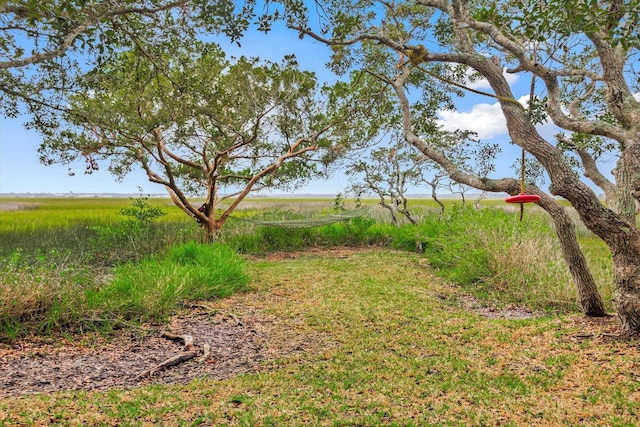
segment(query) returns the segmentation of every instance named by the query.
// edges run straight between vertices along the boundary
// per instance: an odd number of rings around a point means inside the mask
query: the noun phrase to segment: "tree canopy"
[[[438,126],[434,109],[451,107],[449,98],[434,94],[434,87],[446,88],[448,95],[472,92],[469,82],[484,79],[492,90],[478,92],[499,102],[512,142],[526,150],[543,166],[549,183],[549,194],[530,184],[526,190],[544,196],[540,204],[559,222],[565,222],[564,213],[552,196],[561,196],[571,203],[587,227],[606,242],[613,254],[615,269],[616,303],[624,328],[630,331],[640,330],[640,237],[636,218],[640,192],[640,118],[638,54],[640,2],[575,0],[537,1],[506,0],[497,2],[450,0],[416,0],[389,2],[371,1],[318,1],[312,4],[300,1],[273,2],[284,6],[289,27],[303,37],[313,37],[333,50],[332,68],[339,74],[363,69],[380,79],[395,97],[396,110],[400,113],[404,137],[424,154],[442,166],[453,180],[484,190],[518,194],[519,188],[515,179],[479,175],[462,170],[441,150],[426,137],[431,129]],[[517,74],[533,83],[529,106],[519,104],[506,74]],[[561,131],[553,140],[542,137],[535,125],[542,119],[551,120]],[[610,179],[597,160],[605,152],[618,158]],[[604,205],[590,185],[597,186],[607,197]],[[565,244],[576,237],[570,232],[560,239]],[[572,256],[565,252],[571,270]]]
[[[76,89],[79,77],[95,64],[99,64],[113,53],[144,43],[160,42],[170,35],[188,38],[199,34],[223,31],[236,41],[249,26],[249,20],[240,17],[247,13],[230,0],[211,2],[199,0],[121,0],[103,1],[77,0],[61,1],[57,0],[25,1],[7,0],[0,4],[0,91],[0,114],[13,117],[21,113],[32,114],[36,127],[42,127],[46,120],[43,116],[52,109],[64,109],[63,95]],[[236,12],[238,19],[227,19]]]
[[[129,50],[113,56],[87,74],[81,84],[81,91],[69,97],[62,127],[49,131],[40,150],[44,162],[69,163],[84,158],[87,173],[97,169],[102,162],[108,161],[110,172],[121,178],[134,167],[142,167],[151,182],[164,185],[176,204],[203,225],[212,236],[221,228],[231,212],[249,192],[266,188],[287,188],[322,174],[326,165],[334,159],[337,148],[346,142],[342,133],[345,114],[356,114],[336,98],[328,96],[330,88],[324,89],[324,95],[313,73],[299,70],[295,57],[287,57],[279,64],[250,58],[228,59],[216,44],[197,42],[188,46],[175,44],[163,52]],[[232,202],[221,212],[216,212],[220,201],[233,197]],[[188,197],[205,196],[204,206],[195,205]]]

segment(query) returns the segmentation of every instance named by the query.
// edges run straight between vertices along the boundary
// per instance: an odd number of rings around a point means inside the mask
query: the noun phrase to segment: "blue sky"
[[[22,125],[28,118],[23,117],[16,119],[0,118],[0,193],[138,193],[140,188],[144,194],[162,194],[166,191],[160,185],[148,183],[145,175],[139,171],[130,174],[120,183],[104,169],[89,175],[84,174],[84,164],[74,166],[75,175],[70,176],[66,167],[58,165],[46,166],[39,164],[37,150],[41,140],[38,133],[24,129]],[[483,140],[502,143],[503,152],[497,163],[496,177],[513,176],[512,164],[518,159],[520,149],[505,143],[509,140],[499,105],[491,98],[470,94],[459,102],[459,111],[441,112],[442,124],[448,129],[462,128],[475,130]],[[273,31],[266,35],[257,32],[246,35],[241,41],[241,48],[234,44],[222,43],[229,56],[258,56],[265,59],[280,60],[284,55],[295,53],[302,68],[315,71],[321,80],[335,79],[324,67],[329,59],[330,51],[327,47],[307,37],[300,41],[295,32],[284,30]],[[345,190],[348,185],[348,178],[339,173],[327,181],[316,181],[298,190],[298,194],[325,194],[334,195]],[[524,97],[528,94],[529,82],[514,77],[511,81],[517,98]],[[551,137],[554,131],[551,125],[544,125],[541,130],[544,136]],[[473,84],[473,88],[488,89],[486,82],[480,81]],[[428,193],[428,189],[414,189],[415,193]]]

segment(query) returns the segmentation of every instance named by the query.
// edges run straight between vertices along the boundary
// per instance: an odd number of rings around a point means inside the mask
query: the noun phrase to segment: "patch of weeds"
[[[104,264],[113,265],[124,262],[136,260],[143,256],[153,253],[159,248],[156,243],[164,241],[161,233],[164,227],[156,227],[156,221],[166,214],[163,210],[156,206],[151,205],[148,201],[149,197],[140,196],[132,201],[130,206],[121,209],[119,213],[124,219],[120,222],[89,226],[89,230],[95,233],[91,239],[92,251],[97,260]]]
[[[55,251],[33,257],[26,257],[19,248],[7,259],[0,262],[0,341],[11,342],[19,337],[32,333],[48,333],[55,330],[64,330],[71,327],[80,319],[84,306],[83,291],[94,286],[87,268],[80,268],[72,264],[67,264],[65,256]]]
[[[566,374],[571,367],[575,360],[575,356],[570,354],[560,354],[562,355],[547,356],[543,361],[547,369],[550,376],[557,380],[564,378]]]
[[[508,393],[514,396],[526,396],[530,394],[530,391],[526,383],[517,375],[509,373],[503,373],[498,375],[496,379],[496,383],[503,389]]]
[[[246,403],[250,401],[250,397],[246,395],[235,395],[230,398],[229,402],[234,405],[240,405]]]

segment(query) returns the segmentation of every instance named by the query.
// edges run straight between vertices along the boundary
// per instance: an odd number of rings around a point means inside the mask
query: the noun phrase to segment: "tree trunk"
[[[403,195],[397,199],[396,200],[396,204],[398,212],[402,213],[411,223],[411,224],[415,225],[419,224],[417,220],[413,218],[407,207],[408,202],[406,198]],[[398,201],[400,201],[400,205],[398,206]]]
[[[640,331],[640,236],[638,236],[635,241],[629,241],[621,242],[619,251],[613,255],[614,269],[614,301],[621,323],[624,332],[638,334]]]
[[[615,212],[602,204],[593,190],[574,175],[567,165],[559,150],[543,141],[538,134],[531,131],[532,127],[516,114],[510,106],[503,106],[503,111],[511,110],[506,114],[508,127],[513,140],[521,142],[543,165],[548,172],[551,180],[551,193],[563,197],[569,201],[576,210],[585,226],[604,241],[612,253],[614,276],[614,302],[624,333],[640,333],[640,231],[635,223],[635,202],[629,198],[633,191],[637,179],[640,166],[635,158],[626,153],[620,156],[628,161],[618,164],[616,174],[621,180],[617,182],[618,206],[621,212]],[[629,168],[631,159],[635,160],[637,169]],[[629,141],[628,147],[632,145],[634,141]]]
[[[218,239],[220,237],[220,233],[223,226],[224,222],[218,221],[213,217],[208,217],[208,219],[205,223],[201,223],[205,233],[205,241],[208,243],[215,243]]]
[[[573,197],[572,203],[576,208],[587,228],[604,240],[612,253],[613,267],[614,304],[620,320],[623,332],[630,334],[640,334],[640,231],[634,223],[627,221],[621,216],[603,206],[590,200],[585,200],[582,193],[578,188],[558,188],[558,193],[568,194],[564,197]]]
[[[640,231],[637,226],[636,208],[640,198],[640,137],[628,142],[614,173],[619,190],[619,196],[618,203],[622,210],[618,213],[629,222],[630,227],[622,227],[620,236],[609,245],[612,251],[614,267],[614,300],[623,328],[627,332],[640,333]],[[636,134],[640,133],[636,127]]]
[[[553,198],[543,193],[538,193],[541,197],[539,204],[551,217],[555,226],[555,230],[561,244],[562,252],[564,259],[577,290],[579,304],[585,315],[593,317],[602,317],[606,315],[603,301],[593,277],[590,272],[588,265],[579,245],[575,232],[575,224],[569,216],[564,208]]]
[[[540,206],[548,212],[554,222],[561,245],[564,258],[576,287],[582,309],[588,316],[603,316],[605,312],[603,303],[578,242],[575,232],[575,226],[564,209],[554,198],[530,185],[529,191],[541,196]],[[448,174],[451,179],[455,181],[483,191],[482,196],[487,192],[502,192],[514,195],[520,193],[520,183],[513,179],[503,179],[497,180],[481,179],[460,169],[440,152],[432,147],[413,132],[408,99],[404,92],[402,79],[397,79],[393,85],[402,106],[404,135],[407,140],[425,155],[440,165]],[[527,119],[523,116],[525,123],[532,127]],[[520,107],[519,112],[523,114],[524,110]],[[476,203],[476,209],[480,201],[482,197]]]
[[[392,224],[397,227],[398,225],[398,221],[397,216],[395,212],[395,209],[390,205],[383,203],[380,204],[389,211],[392,219]]]
[[[400,209],[397,211],[401,213],[412,223],[410,224],[417,225],[418,223],[418,221],[412,217],[411,213],[408,210],[404,209]]]
[[[635,223],[635,205],[632,213],[630,208],[632,204],[628,198],[640,184],[640,142],[633,140],[625,141],[620,161],[614,172],[616,176],[620,207],[624,212],[616,213],[602,204],[593,190],[580,180],[568,166],[561,151],[542,138],[528,118],[524,109],[518,104],[504,101],[508,98],[513,99],[510,88],[502,73],[502,67],[481,56],[474,56],[470,64],[488,79],[495,93],[501,97],[500,102],[510,136],[515,143],[528,151],[541,163],[548,173],[551,181],[550,192],[568,200],[576,210],[587,228],[606,242],[613,256],[614,278],[614,301],[624,333],[640,333],[640,232]],[[557,83],[553,76],[544,79],[548,92],[557,92]],[[548,99],[547,109],[560,106],[553,104],[554,100]]]
[[[442,219],[445,209],[445,205],[440,200],[437,196],[436,186],[432,185],[432,190],[431,195],[433,200],[439,205],[440,209],[439,215]],[[463,199],[463,208],[464,206],[464,197]]]

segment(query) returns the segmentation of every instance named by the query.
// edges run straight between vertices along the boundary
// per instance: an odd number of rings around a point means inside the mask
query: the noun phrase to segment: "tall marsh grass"
[[[47,333],[64,329],[77,319],[78,310],[82,310],[82,300],[84,291],[95,283],[97,272],[79,266],[71,262],[67,263],[63,260],[70,259],[62,254],[50,254],[49,258],[42,256],[34,260],[24,257],[21,250],[17,250],[9,256],[0,260],[0,341],[10,340],[28,333]]]
[[[443,222],[433,218],[425,220],[419,228],[425,242],[423,246],[431,265],[445,278],[464,287],[478,297],[500,304],[514,303],[523,304],[532,308],[565,312],[579,310],[575,287],[563,258],[559,242],[548,218],[542,211],[531,211],[522,222],[517,219],[517,213],[499,209],[486,209],[478,210],[470,209],[452,209]],[[600,252],[595,256],[589,256],[589,252],[585,251],[592,273],[598,284],[608,309],[612,310],[611,301],[612,290],[611,275],[612,266],[604,245],[598,245]]]
[[[92,257],[103,263],[114,265],[120,261],[120,257],[125,261],[154,253],[160,248],[183,242],[193,237],[196,229],[193,223],[177,208],[165,199],[144,199],[150,207],[162,210],[167,213],[151,223],[129,220],[122,214],[123,210],[130,209],[137,199],[103,198],[52,198],[8,199],[0,199],[0,256],[9,256],[16,250],[21,250],[25,257],[54,251],[69,253],[76,258],[78,263],[86,263]],[[12,209],[16,206],[28,208]]]
[[[108,326],[123,320],[139,321],[164,318],[178,304],[185,300],[223,297],[242,288],[247,280],[239,258],[226,247],[194,246],[195,226],[182,212],[178,220],[167,221],[158,201],[140,198],[133,201],[121,199],[77,200],[77,206],[66,199],[43,200],[29,203],[31,221],[25,222],[21,211],[3,210],[0,250],[0,340],[11,340],[23,334],[82,329],[95,326],[95,321]],[[195,261],[191,263],[175,258],[175,252],[187,251]],[[37,223],[35,212],[49,220]],[[86,217],[88,210],[95,211],[95,217]]]
[[[387,213],[370,200],[370,213],[350,220],[314,228],[290,229],[262,225],[245,219],[294,219],[334,213],[332,200],[251,200],[229,220],[218,245],[199,245],[193,242],[200,232],[194,222],[175,207],[167,207],[167,214],[150,221],[122,217],[122,209],[130,205],[131,200],[121,199],[53,199],[30,202],[29,208],[21,211],[3,211],[0,232],[0,334],[6,339],[29,333],[37,333],[91,326],[90,319],[138,321],[164,318],[178,305],[189,299],[222,297],[245,287],[247,282],[238,253],[260,255],[275,251],[302,250],[311,246],[388,246],[407,251],[418,251],[438,275],[469,292],[494,304],[518,303],[534,308],[558,311],[577,311],[575,289],[562,258],[559,243],[545,214],[535,209],[528,210],[523,222],[518,221],[517,212],[488,206],[478,210],[449,203],[443,216],[425,201],[412,210],[414,216],[420,218],[420,225],[393,226]],[[611,258],[603,243],[588,233],[580,233],[579,238],[603,297],[611,310]],[[150,206],[167,206],[168,200],[152,200]]]

